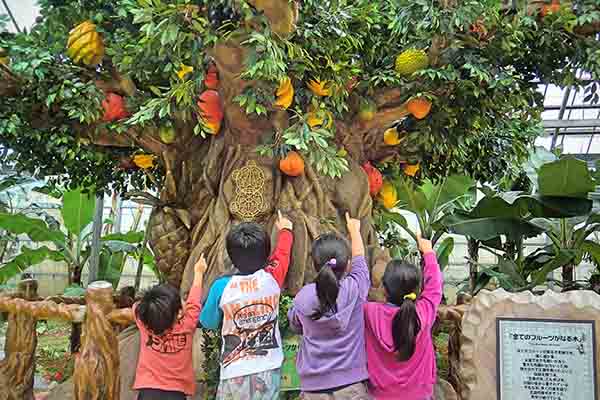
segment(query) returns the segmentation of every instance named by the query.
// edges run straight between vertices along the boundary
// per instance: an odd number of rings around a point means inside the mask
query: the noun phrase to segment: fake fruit
[[[276,100],[274,104],[276,106],[285,109],[289,108],[293,101],[294,94],[294,90],[293,86],[289,77],[285,77],[280,83],[276,93]]]
[[[207,89],[211,89],[216,90],[219,84],[219,81],[217,68],[214,63],[209,65],[204,81],[204,85]]]
[[[192,66],[184,65],[186,64],[181,64],[180,70],[177,73],[179,79],[184,80],[187,75],[193,72],[194,68]]]
[[[391,128],[387,129],[384,133],[384,143],[388,146],[392,146],[400,144],[402,141],[400,138],[398,131],[395,126]]]
[[[328,88],[329,82],[327,81],[320,81],[319,79],[315,79],[309,81],[307,86],[315,95],[323,97],[327,97],[331,95],[331,91],[329,87]]]
[[[102,37],[96,30],[96,25],[89,21],[85,21],[77,26],[70,32],[67,44],[67,55],[76,63],[82,62],[86,65],[91,66],[95,66],[101,61],[105,54],[105,50]]]
[[[369,189],[371,196],[376,196],[382,188],[383,182],[383,178],[379,170],[374,167],[367,161],[362,167],[366,174],[368,179],[369,185]]]
[[[560,1],[554,0],[552,0],[551,4],[546,4],[542,6],[541,10],[541,14],[544,18],[545,17],[550,14],[558,13],[561,10]]]
[[[198,106],[200,110],[200,118],[209,130],[210,134],[216,135],[220,130],[223,117],[223,110],[219,93],[215,90],[207,90],[201,94],[198,102]]]
[[[296,177],[304,174],[305,163],[301,156],[295,151],[291,151],[287,153],[286,157],[280,160],[279,167],[281,171],[285,174],[289,176]]]
[[[409,76],[418,71],[425,68],[429,65],[429,59],[425,51],[416,49],[408,49],[403,52],[397,56],[395,63],[395,69],[398,74],[405,76]]]
[[[133,158],[133,163],[138,167],[142,169],[149,169],[154,167],[154,164],[155,156],[147,154],[138,154],[140,155],[135,155]]]
[[[313,129],[316,127],[322,126],[326,129],[330,129],[333,124],[333,115],[330,111],[326,110],[318,111],[310,111],[307,117],[307,122],[309,126]]]
[[[365,122],[372,121],[375,116],[377,109],[376,105],[373,101],[366,99],[362,99],[360,105],[358,116],[360,121]]]
[[[106,96],[102,103],[102,105],[104,112],[102,120],[105,122],[112,122],[128,117],[129,115],[126,108],[124,99],[120,96],[114,93],[108,92]]]
[[[169,126],[163,126],[159,128],[159,135],[162,142],[166,144],[171,144],[175,141],[176,135],[175,130],[173,127]]]
[[[2,48],[0,46],[0,64],[7,65],[8,65],[9,61],[8,55],[6,51]]]
[[[398,201],[397,192],[395,187],[391,182],[385,181],[383,185],[379,194],[379,198],[386,209],[392,209],[396,205]]]
[[[405,175],[413,177],[417,174],[420,169],[420,164],[416,163],[418,164],[408,164],[404,165],[403,170]]]
[[[407,104],[407,109],[414,117],[418,119],[422,119],[426,117],[429,113],[431,109],[432,105],[430,101],[425,98],[417,98],[409,100]]]

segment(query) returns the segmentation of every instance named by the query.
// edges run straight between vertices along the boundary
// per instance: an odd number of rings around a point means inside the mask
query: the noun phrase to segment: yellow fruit
[[[194,68],[192,66],[184,65],[186,64],[181,64],[180,70],[177,73],[179,79],[184,80],[187,75],[192,72],[193,72]]]
[[[408,49],[403,52],[397,56],[395,63],[395,69],[398,74],[405,76],[409,76],[418,71],[425,68],[429,65],[429,59],[426,52],[422,50],[414,49]]]
[[[367,122],[373,120],[377,111],[377,107],[375,103],[370,100],[366,99],[361,101],[358,116],[360,121]]]
[[[90,66],[94,66],[100,63],[105,54],[105,50],[102,37],[96,30],[96,25],[89,21],[85,21],[73,29],[70,33],[67,45],[67,55],[76,63],[82,62],[86,65]]]
[[[154,162],[155,156],[147,154],[139,154],[141,155],[136,155],[133,157],[133,161],[136,166],[142,169],[149,169],[154,167]]]
[[[405,174],[408,176],[414,177],[418,172],[420,169],[420,164],[416,163],[418,164],[409,164],[405,165],[403,169]]]
[[[319,126],[323,126],[328,129],[332,127],[333,123],[333,115],[330,111],[326,110],[322,110],[320,111],[312,111],[308,113],[307,117],[307,121],[308,125],[312,128]]]
[[[308,82],[308,87],[315,95],[323,97],[327,97],[331,95],[331,91],[329,87],[328,88],[329,82],[327,81],[320,81],[319,79],[315,79]]]
[[[280,83],[276,93],[277,98],[274,104],[276,106],[286,109],[290,107],[293,101],[294,95],[294,90],[293,86],[289,77],[285,77]]]
[[[384,143],[389,146],[399,145],[402,141],[399,136],[399,134],[396,128],[394,127],[387,129],[384,133]]]
[[[348,154],[347,150],[343,147],[337,152],[337,156],[342,157],[346,157]]]
[[[7,65],[8,65],[9,61],[8,55],[4,49],[0,47],[0,64]]]
[[[398,201],[396,189],[392,183],[385,181],[379,193],[380,200],[386,209],[391,209],[395,207]]]

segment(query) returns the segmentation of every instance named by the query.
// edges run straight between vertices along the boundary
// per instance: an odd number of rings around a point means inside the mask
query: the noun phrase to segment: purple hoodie
[[[364,332],[364,315],[363,306],[366,302],[370,285],[370,278],[365,256],[359,256],[352,259],[352,271],[340,281],[340,289],[337,300],[338,313],[327,314],[315,322],[310,316],[319,306],[315,284],[306,285],[294,299],[293,307],[289,310],[288,317],[292,330],[304,335],[297,358],[297,368],[300,378],[302,391],[311,392],[336,388],[367,380],[366,354]]]

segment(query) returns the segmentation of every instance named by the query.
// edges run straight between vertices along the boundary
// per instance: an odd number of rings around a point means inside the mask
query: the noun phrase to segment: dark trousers
[[[186,400],[186,395],[181,392],[165,391],[157,389],[140,389],[138,396],[138,400]]]

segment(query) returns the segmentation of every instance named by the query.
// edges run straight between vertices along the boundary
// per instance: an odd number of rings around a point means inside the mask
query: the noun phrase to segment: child
[[[183,310],[178,290],[172,286],[164,284],[155,286],[143,294],[141,301],[133,306],[135,320],[140,332],[140,352],[134,385],[134,389],[139,391],[138,400],[184,400],[195,393],[195,377],[192,364],[192,353],[193,335],[196,329],[198,316],[201,310],[200,301],[202,290],[203,275],[206,269],[206,262],[203,255],[195,265],[193,284]]]
[[[238,275],[223,277],[213,283],[200,318],[201,325],[205,328],[216,330],[222,325],[221,332],[223,341],[222,348],[220,381],[217,393],[217,400],[277,400],[279,396],[280,380],[280,370],[283,360],[283,351],[278,323],[279,301],[281,291],[288,271],[293,235],[291,222],[279,213],[276,225],[279,231],[276,249],[270,257],[270,238],[262,226],[252,223],[243,223],[231,229],[226,239],[227,252],[233,264],[239,271]]]
[[[418,298],[416,294],[420,283],[419,269],[414,265],[395,260],[389,263],[384,274],[383,282],[389,304],[367,303],[365,307],[367,355],[370,383],[370,392],[376,400],[395,400],[401,398],[405,400],[425,400],[433,398],[433,390],[436,379],[436,364],[431,331],[441,299],[443,282],[442,277],[431,242],[418,236],[418,246],[424,258],[424,284],[422,292]]]
[[[325,234],[315,241],[312,248],[312,257],[318,273],[315,283],[307,285],[298,293],[288,314],[291,329],[304,335],[297,358],[297,369],[301,380],[302,398],[307,400],[320,399],[361,400],[370,399],[364,382],[368,377],[364,337],[364,322],[363,307],[367,299],[370,283],[369,271],[364,255],[364,248],[360,231],[360,222],[346,214],[347,225],[351,241],[351,252],[346,240],[333,234]]]

